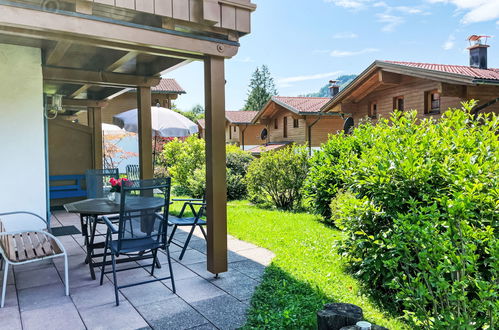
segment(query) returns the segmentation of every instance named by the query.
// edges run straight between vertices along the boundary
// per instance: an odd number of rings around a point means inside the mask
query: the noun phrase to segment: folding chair
[[[111,187],[110,178],[119,179],[119,169],[115,168],[110,169],[90,169],[85,172],[85,177],[87,194],[87,198],[107,198]],[[95,236],[104,236],[104,235],[96,233],[97,224],[104,224],[104,223],[101,217],[90,217],[89,215],[81,214],[80,215],[81,226],[85,244],[87,247],[87,257],[85,261],[89,266],[92,279],[95,279],[95,275],[92,258],[99,255],[94,255],[94,249],[103,247],[103,243],[94,244]]]
[[[171,199],[174,201],[183,201],[184,204],[178,217],[173,216],[169,216],[168,223],[173,226],[173,228],[169,238],[168,243],[172,243],[182,248],[181,254],[180,254],[179,258],[181,261],[183,257],[197,225],[199,227],[206,241],[207,236],[203,226],[207,225],[206,224],[205,213],[206,209],[206,205],[205,198],[202,199]],[[190,226],[191,228],[186,240],[183,246],[176,243],[172,241],[178,226]],[[187,208],[188,206],[193,214],[193,217],[184,217],[184,214]],[[195,206],[201,206],[196,212]]]
[[[112,272],[115,291],[116,305],[119,305],[118,290],[122,288],[170,279],[174,293],[175,287],[167,237],[167,218],[169,206],[171,178],[159,179],[128,181],[122,188],[120,210],[117,226],[106,216],[102,217],[107,226],[107,231],[104,252],[104,257],[101,272],[100,282],[102,286],[104,274]],[[150,275],[153,276],[156,264],[158,248],[166,251],[170,276],[143,281],[120,286],[118,284],[116,273],[132,269],[151,267]],[[153,259],[151,265],[141,265],[116,270],[116,258],[121,255],[138,256],[142,259]],[[112,260],[112,271],[105,271],[108,250]],[[163,196],[159,197],[153,193],[157,190],[161,190]],[[125,258],[119,262],[127,262]],[[131,257],[129,261],[135,261]],[[160,214],[156,213],[161,210]]]

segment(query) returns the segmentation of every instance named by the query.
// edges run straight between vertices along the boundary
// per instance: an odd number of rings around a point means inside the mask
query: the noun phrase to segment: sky
[[[258,7],[252,15],[252,33],[239,39],[241,45],[237,55],[231,59],[226,60],[226,110],[241,110],[247,97],[249,80],[256,67],[266,64],[275,80],[280,96],[295,96],[317,91],[330,80],[343,74],[359,74],[375,60],[388,60],[465,65],[469,64],[467,37],[473,34],[494,36],[488,42],[491,46],[488,50],[488,67],[499,68],[499,0],[320,0],[252,0]],[[165,75],[177,80],[187,93],[174,102],[180,110],[188,110],[197,104],[204,104],[203,62],[193,62]]]

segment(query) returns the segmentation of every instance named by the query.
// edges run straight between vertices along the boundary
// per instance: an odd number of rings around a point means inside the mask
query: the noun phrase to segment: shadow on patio
[[[244,325],[250,300],[255,288],[259,283],[266,267],[274,256],[272,252],[229,236],[228,240],[229,256],[229,271],[221,274],[216,278],[206,270],[206,244],[200,232],[196,232],[182,261],[179,261],[180,248],[175,245],[170,245],[177,294],[171,292],[169,280],[120,289],[120,306],[115,306],[113,285],[111,281],[112,274],[107,274],[104,280],[104,284],[100,287],[98,280],[91,280],[88,265],[84,264],[85,254],[82,235],[76,235],[59,237],[67,250],[69,257],[69,270],[70,296],[65,296],[63,286],[63,260],[60,258],[32,264],[16,266],[9,274],[5,307],[0,310],[0,329],[148,329],[233,329]],[[76,215],[58,211],[53,214],[52,227],[73,225],[79,228],[80,218]],[[142,268],[123,272],[118,275],[118,283],[123,284],[130,280],[145,279],[150,275]],[[178,231],[174,238],[182,244],[188,234],[184,231]],[[168,275],[168,266],[155,270],[155,276],[160,277]],[[162,252],[157,255],[161,263],[167,265],[166,255]],[[130,267],[129,262],[117,267]],[[104,225],[97,230],[104,231]]]

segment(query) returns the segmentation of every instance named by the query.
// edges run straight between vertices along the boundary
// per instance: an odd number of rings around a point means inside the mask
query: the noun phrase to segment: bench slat
[[[34,250],[33,245],[30,238],[30,234],[34,234],[32,233],[24,233],[20,235],[22,237],[24,245],[24,248],[28,259],[35,259],[36,257],[35,253],[34,255]]]
[[[24,248],[24,243],[20,235],[14,235],[15,244],[16,246],[15,247],[17,258],[15,258],[19,261],[23,261],[27,259],[27,257]]]
[[[43,242],[41,241],[40,240],[38,235],[32,235],[32,239],[34,247],[35,252],[38,258],[40,258],[44,256],[45,255],[42,246],[43,248]]]

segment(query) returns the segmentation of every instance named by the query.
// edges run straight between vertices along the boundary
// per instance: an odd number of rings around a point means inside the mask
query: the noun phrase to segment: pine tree
[[[249,86],[248,97],[245,104],[243,110],[248,111],[259,111],[268,101],[271,97],[277,95],[277,91],[272,77],[267,66],[262,64],[261,70],[258,66],[252,75]]]

